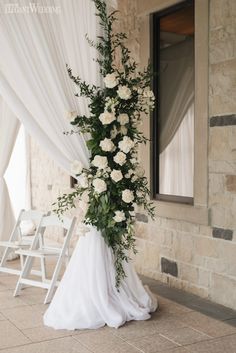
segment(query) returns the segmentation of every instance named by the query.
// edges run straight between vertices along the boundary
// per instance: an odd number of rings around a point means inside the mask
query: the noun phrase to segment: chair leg
[[[65,256],[65,260],[66,268],[68,266],[70,259],[70,250],[69,245],[66,250]]]
[[[8,256],[12,251],[12,248],[7,247],[4,251],[2,258],[1,257],[0,267],[4,267],[6,263]]]
[[[52,277],[51,282],[46,295],[44,302],[44,304],[46,304],[50,302],[52,298],[54,289],[57,281],[62,264],[63,258],[65,256],[60,256],[58,259],[54,272]]]
[[[24,255],[20,255],[20,259],[21,269],[23,269],[24,265]]]
[[[21,281],[23,278],[27,278],[31,271],[33,264],[34,258],[29,256],[27,256],[25,261],[23,269],[17,283],[13,296],[18,296],[20,291],[24,285]]]

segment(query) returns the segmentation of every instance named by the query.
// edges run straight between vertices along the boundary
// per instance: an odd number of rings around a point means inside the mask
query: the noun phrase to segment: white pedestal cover
[[[64,275],[52,301],[44,316],[44,324],[55,329],[66,329],[70,330],[79,329],[95,329],[106,325],[116,328],[131,320],[145,320],[150,318],[150,313],[156,310],[157,306],[157,299],[149,292],[148,288],[143,286],[134,269],[131,263],[125,263],[124,268],[127,276],[122,283],[118,292],[115,286],[115,271],[112,250],[106,245],[102,236],[94,227],[90,227],[90,231],[84,236],[80,237]]]

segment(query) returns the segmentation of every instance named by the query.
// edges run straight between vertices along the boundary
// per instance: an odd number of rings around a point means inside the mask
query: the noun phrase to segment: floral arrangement
[[[88,206],[84,222],[95,226],[100,231],[107,245],[113,249],[116,272],[116,283],[117,289],[125,275],[123,267],[123,261],[129,261],[129,250],[136,252],[134,227],[136,206],[143,206],[150,216],[154,218],[154,208],[149,199],[149,191],[147,185],[147,180],[137,158],[138,144],[148,141],[138,129],[144,115],[148,115],[154,107],[155,96],[150,89],[150,68],[146,69],[142,72],[138,72],[137,65],[130,56],[130,51],[125,47],[126,33],[113,33],[112,28],[115,18],[116,11],[108,15],[105,2],[101,0],[93,0],[95,4],[103,31],[103,36],[98,36],[98,44],[87,38],[90,45],[94,46],[100,52],[98,61],[104,84],[104,88],[89,85],[78,77],[73,76],[71,68],[67,67],[69,76],[79,88],[79,96],[83,96],[89,99],[90,116],[80,116],[75,112],[69,112],[68,117],[71,124],[83,134],[89,134],[90,138],[87,141],[87,146],[91,153],[89,169],[84,168],[80,161],[74,161],[72,165],[72,173],[77,176],[78,184],[75,190],[70,194],[65,194],[58,199],[56,212],[59,216],[67,210],[76,206],[75,201],[79,198],[87,202]],[[117,51],[121,52],[119,65],[114,64]]]

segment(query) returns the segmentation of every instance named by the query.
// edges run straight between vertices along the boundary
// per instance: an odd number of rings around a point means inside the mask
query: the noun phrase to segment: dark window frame
[[[194,203],[194,197],[188,197],[175,195],[159,194],[159,159],[158,136],[159,133],[158,128],[158,117],[159,113],[158,100],[159,85],[160,87],[158,71],[160,72],[160,27],[160,18],[162,17],[189,6],[190,4],[194,4],[194,0],[184,0],[184,1],[160,11],[157,12],[150,15],[150,62],[153,69],[154,75],[152,81],[152,89],[155,95],[157,102],[155,109],[151,114],[150,131],[150,136],[151,140],[150,147],[151,160],[150,171],[151,179],[150,181],[151,197],[156,200],[177,203],[193,205]]]

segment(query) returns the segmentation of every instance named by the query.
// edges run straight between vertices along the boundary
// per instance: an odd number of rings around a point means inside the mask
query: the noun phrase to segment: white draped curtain
[[[160,57],[161,62],[160,85],[160,96],[159,147],[160,152],[159,161],[159,192],[162,194],[193,197],[193,180],[194,148],[194,43],[192,38],[188,38],[184,41],[161,50]]]
[[[63,131],[69,130],[70,126],[65,118],[67,111],[77,110],[83,114],[86,110],[86,101],[78,100],[74,97],[74,87],[68,77],[65,65],[68,63],[79,74],[89,82],[98,84],[98,76],[95,63],[92,58],[96,55],[95,49],[89,47],[85,38],[85,32],[92,38],[96,38],[96,22],[94,18],[94,5],[92,1],[82,0],[73,0],[69,2],[59,1],[50,1],[61,6],[61,14],[55,14],[40,13],[32,14],[25,13],[19,14],[15,13],[4,15],[4,4],[8,2],[4,0],[1,4],[0,29],[0,39],[2,51],[0,61],[1,67],[0,92],[18,118],[24,125],[28,131],[52,156],[63,168],[69,172],[71,161],[75,159],[81,160],[86,167],[88,162],[88,153],[84,139],[81,135],[67,136],[63,135]],[[23,6],[29,3],[25,0],[19,0],[19,6]],[[48,1],[41,1],[43,5],[48,5]]]
[[[191,105],[194,103],[194,43],[192,38],[188,38],[188,39],[180,43],[168,47],[161,50],[160,55],[161,70],[160,77],[160,137],[159,135],[160,143],[160,151],[162,152],[166,148],[173,138]]]
[[[86,99],[79,99],[74,96],[75,88],[68,76],[66,69],[66,62],[72,68],[74,72],[88,82],[97,85],[102,84],[96,61],[92,60],[96,57],[96,51],[88,45],[85,36],[86,32],[90,38],[95,40],[99,33],[98,26],[98,20],[95,14],[95,7],[93,2],[88,0],[41,0],[36,2],[43,6],[59,6],[61,10],[59,13],[5,13],[5,6],[9,4],[9,0],[1,0],[0,5],[0,45],[1,49],[0,62],[0,94],[15,115],[25,127],[27,131],[51,156],[60,166],[70,174],[70,164],[75,159],[80,160],[84,166],[88,166],[89,153],[83,136],[78,134],[67,136],[63,135],[64,131],[70,130],[71,126],[66,119],[67,112],[77,110],[81,115],[88,112]],[[13,123],[6,130],[6,122],[1,130],[8,144],[16,138],[12,131],[16,120],[12,119]],[[7,202],[0,202],[0,222],[10,229],[11,225],[4,217]],[[18,7],[29,6],[29,0],[17,0]],[[1,178],[1,186],[6,196],[6,189]],[[107,2],[115,7],[115,0]],[[1,164],[1,173],[4,174],[5,163],[3,168]],[[0,240],[4,236],[0,227]],[[1,139],[1,145],[5,145]],[[7,153],[2,150],[3,154]]]
[[[192,105],[187,112],[177,131],[172,140],[159,157],[160,175],[159,179],[160,181],[159,190],[161,194],[184,196],[189,197],[193,197],[194,160],[194,106]]]
[[[8,240],[9,235],[14,225],[15,220],[13,211],[6,182],[4,178],[4,175],[8,166],[17,135],[19,127],[19,122],[9,108],[2,98],[0,96],[0,237],[1,240]]]

